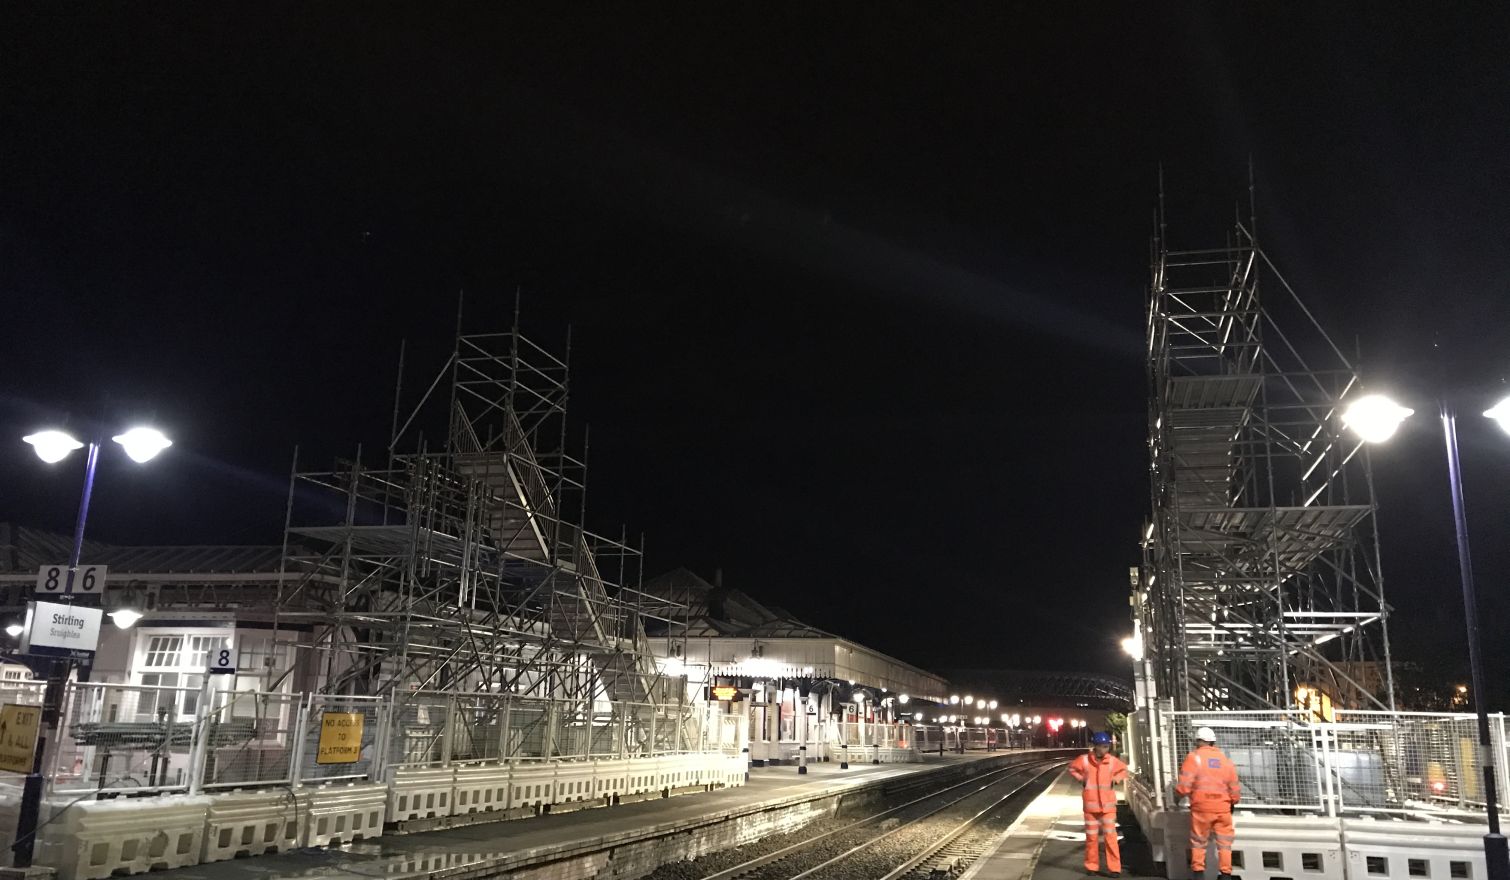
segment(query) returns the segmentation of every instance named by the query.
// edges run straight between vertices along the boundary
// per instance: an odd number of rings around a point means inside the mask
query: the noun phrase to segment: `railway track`
[[[1005,825],[997,819],[1038,782],[1063,767],[1066,760],[1055,759],[998,769],[920,797],[884,811],[706,876],[701,880],[867,880],[936,877],[936,869],[955,875],[987,849]]]

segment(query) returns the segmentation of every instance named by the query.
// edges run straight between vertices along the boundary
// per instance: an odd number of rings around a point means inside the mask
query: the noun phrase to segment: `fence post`
[[[457,702],[454,694],[447,694],[444,702],[446,714],[442,729],[441,748],[441,766],[450,767],[453,757]]]
[[[1499,712],[1499,716],[1492,719],[1496,722],[1489,726],[1489,743],[1493,750],[1493,762],[1495,762],[1495,770],[1499,777],[1498,784],[1499,791],[1510,792],[1510,741],[1505,740],[1505,717],[1504,712]]]
[[[632,704],[621,702],[615,702],[618,712],[618,722],[619,732],[617,738],[617,757],[622,760],[626,757],[628,734],[628,709]]]
[[[554,698],[550,698],[547,704],[546,711],[546,722],[544,734],[542,741],[542,759],[548,761],[556,755],[556,735],[559,718],[559,712],[558,701]]]
[[[501,723],[503,741],[500,747],[500,758],[507,759],[513,759],[512,715],[513,697],[508,695],[503,701],[503,713]]]
[[[294,731],[294,740],[292,744],[290,775],[290,787],[296,789],[302,782],[304,759],[306,751],[307,727],[310,711],[310,702],[313,696],[307,694],[304,699],[299,700],[295,714]]]
[[[214,696],[213,677],[207,674],[203,678],[200,695],[197,701],[189,761],[189,783],[188,792],[191,796],[202,794],[208,761],[209,732],[214,711],[211,703]]]
[[[581,758],[586,759],[590,758],[593,734],[593,705],[590,699],[582,703],[583,709]]]
[[[385,778],[386,770],[389,759],[394,725],[397,717],[395,693],[391,692],[386,698],[377,703],[375,714],[377,722],[377,729],[374,736],[373,753],[370,763],[370,781],[381,781]]]

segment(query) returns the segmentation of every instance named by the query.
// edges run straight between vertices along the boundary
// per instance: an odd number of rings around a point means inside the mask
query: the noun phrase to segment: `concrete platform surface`
[[[317,848],[153,872],[154,880],[256,880],[317,877],[327,880],[427,877],[439,872],[466,874],[496,864],[515,863],[538,852],[569,855],[633,840],[654,829],[669,830],[787,802],[795,802],[946,766],[1006,755],[1014,752],[927,755],[918,763],[870,765],[854,763],[845,771],[835,762],[809,764],[809,774],[799,776],[795,765],[753,768],[747,786],[599,808],[411,834],[399,834],[333,848]]]
[[[959,880],[1085,880],[1084,857],[1084,824],[1079,785],[1065,772],[1022,813],[995,850],[972,865]],[[1148,847],[1128,805],[1119,803],[1118,824],[1123,877],[1129,880],[1163,878],[1163,873],[1157,873]]]

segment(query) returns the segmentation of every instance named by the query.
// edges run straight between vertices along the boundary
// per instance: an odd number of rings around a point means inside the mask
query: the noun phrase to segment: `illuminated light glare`
[[[751,657],[741,661],[741,667],[745,675],[755,678],[776,678],[780,671],[779,664],[773,659],[761,657]]]
[[[1510,397],[1506,397],[1500,401],[1492,408],[1484,412],[1484,416],[1496,421],[1506,433],[1510,433]]]
[[[113,623],[118,629],[125,630],[130,628],[142,619],[143,614],[135,609],[127,608],[121,608],[109,613]]]
[[[964,697],[964,704],[968,706],[969,705],[973,705],[974,701],[973,696],[968,696],[968,695]]]
[[[65,458],[73,451],[82,447],[82,443],[66,433],[55,430],[45,430],[23,437],[23,441],[31,445],[40,459],[49,464],[57,463]]]
[[[1378,394],[1363,395],[1348,405],[1342,415],[1344,424],[1366,442],[1377,443],[1389,440],[1406,418],[1413,414],[1413,410],[1401,406],[1385,395]]]
[[[667,675],[675,677],[685,675],[685,665],[682,659],[677,657],[659,658],[659,664],[663,672]]]
[[[990,700],[988,705],[991,710],[995,710],[998,706],[998,701],[994,700]]]
[[[949,699],[950,705],[958,705],[960,702],[960,697],[956,695],[952,695]]]
[[[1143,659],[1144,653],[1144,645],[1141,633],[1135,632],[1132,635],[1121,640],[1120,644],[1123,651],[1130,657],[1135,660],[1139,660]]]
[[[904,705],[908,705],[910,698],[908,694],[902,693],[897,698],[899,704]]]
[[[11,623],[5,627],[5,631],[6,635],[15,638],[20,636],[24,630],[24,626],[19,623]]]
[[[141,463],[147,462],[172,445],[172,441],[156,429],[138,426],[112,438],[117,443],[121,445],[132,460]]]

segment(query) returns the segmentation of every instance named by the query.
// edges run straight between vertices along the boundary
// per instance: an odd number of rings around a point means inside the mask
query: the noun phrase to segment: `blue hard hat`
[[[1113,742],[1110,734],[1102,731],[1098,731],[1091,736],[1091,743],[1094,745],[1109,745]]]

